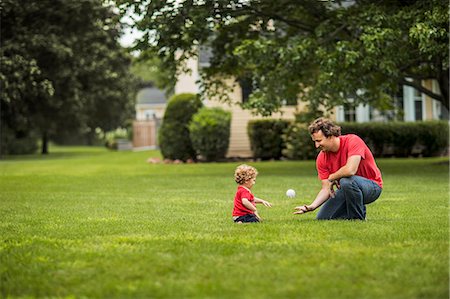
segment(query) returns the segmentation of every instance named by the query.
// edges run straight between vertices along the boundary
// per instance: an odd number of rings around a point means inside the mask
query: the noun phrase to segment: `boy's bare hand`
[[[263,200],[262,199],[262,204],[267,207],[272,207],[271,203],[267,201]]]

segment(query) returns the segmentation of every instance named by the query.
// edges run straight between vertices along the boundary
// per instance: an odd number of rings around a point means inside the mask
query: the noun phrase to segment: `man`
[[[374,201],[380,196],[382,189],[382,180],[381,173],[375,162],[373,155],[363,140],[355,134],[341,135],[341,128],[326,118],[318,118],[308,128],[316,147],[321,150],[316,159],[316,165],[318,176],[322,183],[322,187],[315,199],[311,204],[296,207],[294,214],[303,214],[314,210],[322,206],[317,216],[318,220],[335,219],[355,219],[366,220],[366,205]]]

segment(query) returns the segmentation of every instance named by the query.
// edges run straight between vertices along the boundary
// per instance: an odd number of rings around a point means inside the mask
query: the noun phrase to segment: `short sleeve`
[[[326,162],[326,157],[324,153],[322,152],[320,152],[316,160],[316,167],[318,174],[318,176],[320,180],[324,180],[328,178],[330,174],[329,168],[327,167]]]
[[[246,198],[250,201],[252,201],[254,197],[253,194],[246,189],[243,188],[241,195],[241,200],[242,198]]]
[[[353,156],[361,156],[363,160],[364,158],[365,160],[365,144],[364,142],[359,136],[355,135],[350,135],[348,141],[348,147],[347,158]]]

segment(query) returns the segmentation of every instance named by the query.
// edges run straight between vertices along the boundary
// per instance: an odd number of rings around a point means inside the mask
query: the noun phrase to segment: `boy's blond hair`
[[[235,171],[234,178],[236,183],[240,185],[241,185],[250,180],[254,178],[258,175],[258,171],[254,167],[244,164],[242,164],[237,167]]]

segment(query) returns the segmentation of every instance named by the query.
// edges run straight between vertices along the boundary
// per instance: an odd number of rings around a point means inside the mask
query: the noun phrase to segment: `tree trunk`
[[[43,132],[42,137],[42,149],[41,154],[48,154],[48,136],[47,132]]]

